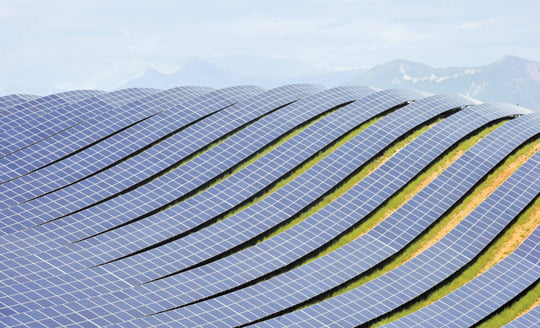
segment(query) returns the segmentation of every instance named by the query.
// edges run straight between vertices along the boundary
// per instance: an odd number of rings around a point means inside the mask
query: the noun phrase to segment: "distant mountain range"
[[[251,76],[245,72],[241,73],[224,68],[205,60],[196,58],[190,60],[179,70],[171,74],[165,74],[149,68],[142,76],[129,82],[122,87],[147,87],[168,88],[180,85],[205,85],[215,87],[221,87],[240,84],[254,84],[269,87],[290,83],[314,83],[332,86],[349,84],[368,85],[380,88],[412,88],[437,93],[459,93],[485,101],[495,102],[499,101],[516,104],[536,110],[540,110],[540,63],[513,56],[505,56],[492,63],[484,66],[462,67],[434,68],[421,63],[401,59],[395,60],[367,69],[352,69],[329,73],[313,75],[295,76],[276,75],[270,76]]]
[[[367,84],[382,88],[398,87],[419,89],[435,93],[459,93],[485,101],[495,102],[497,101],[518,104],[531,109],[540,110],[540,64],[513,56],[506,56],[486,66],[470,67],[433,68],[422,64],[404,60],[395,60],[372,68],[351,81],[354,84]]]

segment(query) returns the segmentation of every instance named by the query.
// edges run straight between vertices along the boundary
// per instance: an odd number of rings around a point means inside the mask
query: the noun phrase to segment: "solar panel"
[[[387,328],[396,327],[445,327],[452,326],[467,327],[472,326],[496,311],[509,302],[540,278],[540,267],[537,262],[530,262],[526,257],[530,255],[539,258],[540,254],[540,245],[538,241],[540,237],[540,228],[538,228],[523,243],[516,251],[477,277],[446,296],[408,315],[383,326]]]
[[[250,98],[241,103],[227,108],[203,119],[147,150],[118,164],[112,169],[106,170],[85,180],[15,207],[5,210],[6,217],[13,217],[15,225],[9,229],[19,230],[72,212],[115,194],[148,178],[155,174],[160,172],[218,139],[279,107],[302,98],[310,94],[321,90],[320,86],[304,85],[291,85],[273,89]],[[76,166],[72,169],[76,170],[83,169]]]
[[[48,147],[40,148],[41,152],[35,152],[33,148],[27,147],[51,136],[56,136],[56,140],[67,134],[67,138],[63,143],[74,140],[72,128],[79,129],[83,126],[92,125],[96,130],[102,124],[106,124],[112,132],[121,119],[127,121],[141,119],[145,113],[140,106],[126,105],[115,111],[115,107],[130,103],[137,99],[151,99],[155,89],[124,89],[116,92],[100,95],[71,104],[66,105],[31,118],[21,119],[10,124],[11,129],[2,134],[3,139],[0,154],[4,156],[12,154],[11,158],[3,158],[4,171],[0,178],[2,182],[26,173],[30,170],[24,168],[28,165],[28,157],[24,159],[23,155],[13,154],[25,148],[25,152],[31,159],[46,156]]]
[[[150,131],[142,131],[142,135],[133,135],[144,127],[138,123],[192,98],[211,91],[213,89],[202,87],[180,87],[149,95],[133,101],[132,93],[129,103],[117,108],[105,101],[103,106],[92,105],[98,108],[107,108],[107,112],[93,117],[54,136],[46,139],[0,160],[3,172],[0,176],[5,180],[25,174],[21,179],[7,182],[2,185],[0,190],[14,190],[15,196],[4,203],[4,207],[20,203],[54,190],[52,186],[58,188],[74,182],[66,172],[66,163],[61,163],[52,167],[48,165],[82,148],[86,153],[93,152],[104,158],[104,154],[114,154],[109,163],[122,156],[122,150],[128,146],[127,140],[138,140],[145,137]],[[68,161],[68,167],[79,166],[84,167],[85,171],[78,170],[75,175],[79,177],[85,172],[94,173],[88,167],[87,162],[80,162],[71,157]],[[32,175],[28,174],[46,165],[46,170],[39,171]],[[103,143],[99,145],[94,144],[99,141]],[[94,145],[92,149],[84,148]],[[35,185],[38,180],[40,185]]]

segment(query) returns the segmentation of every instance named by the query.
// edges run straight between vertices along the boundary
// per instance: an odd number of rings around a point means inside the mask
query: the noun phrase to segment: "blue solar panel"
[[[33,167],[46,164],[33,160],[42,157],[46,157],[49,149],[60,147],[56,141],[60,140],[64,142],[60,145],[65,145],[74,140],[76,136],[74,130],[78,131],[84,127],[90,125],[95,129],[100,128],[100,124],[108,126],[110,133],[114,132],[119,120],[128,122],[143,118],[146,113],[140,106],[134,106],[133,101],[140,98],[149,99],[154,99],[155,89],[126,89],[89,98],[76,103],[66,105],[30,119],[22,119],[17,122],[12,122],[12,129],[2,134],[4,138],[0,152],[4,156],[10,154],[14,155],[2,158],[3,170],[0,179],[3,182],[29,172]],[[55,136],[52,141],[47,140],[45,146],[31,148],[27,147],[51,136]],[[24,149],[24,154],[15,153]],[[114,107],[124,105],[118,109]],[[38,162],[34,165],[28,164]]]
[[[107,154],[111,154],[109,164],[122,157],[122,152],[136,149],[128,146],[128,140],[137,141],[150,135],[150,131],[140,131],[145,125],[136,124],[194,97],[210,92],[213,89],[202,87],[180,87],[153,94],[134,101],[133,93],[129,93],[130,102],[116,109],[109,101],[99,100],[105,105],[101,106],[92,105],[96,108],[107,108],[107,112],[95,117],[90,117],[83,122],[50,138],[44,140],[11,155],[0,159],[0,163],[4,172],[0,177],[4,180],[25,174],[22,178],[3,184],[0,190],[13,190],[16,195],[4,203],[4,207],[20,203],[54,190],[53,186],[58,188],[75,181],[65,172],[76,165],[86,169],[73,172],[77,177],[81,177],[85,172],[93,173],[87,164],[89,162],[96,166],[96,160],[82,162],[70,157],[66,162],[51,166],[32,175],[28,173],[47,165],[80,149],[94,144],[92,149],[85,149],[86,154],[92,152],[103,157]],[[95,145],[99,141],[103,142],[99,145]]]
[[[540,256],[540,228],[537,228],[523,243],[516,251],[485,272],[446,296],[411,314],[383,326],[387,328],[396,327],[449,327],[454,326],[458,327],[472,326],[496,311],[509,302],[540,278],[540,266],[536,263],[532,263],[526,258],[529,254],[537,258]]]
[[[118,164],[112,169],[106,170],[85,180],[15,207],[5,210],[5,216],[14,218],[15,225],[10,228],[17,230],[52,219],[62,216],[115,194],[153,175],[162,171],[221,137],[264,115],[277,108],[321,90],[320,86],[304,85],[291,85],[273,89],[250,98],[242,102],[211,115],[147,150]],[[76,171],[83,168],[76,166],[72,168]]]

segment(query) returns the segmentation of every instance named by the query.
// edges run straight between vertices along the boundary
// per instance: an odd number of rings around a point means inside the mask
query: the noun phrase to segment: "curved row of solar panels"
[[[481,102],[459,95],[433,95],[417,91],[350,86],[327,89],[316,85],[288,85],[269,90],[249,85],[214,90],[206,87],[180,87],[167,90],[133,88],[111,92],[75,91],[46,96],[16,95],[0,97],[0,325],[8,327],[364,327],[386,323],[385,327],[470,327],[503,316],[508,327],[531,327],[539,324],[538,289],[540,249],[540,151],[540,115],[514,105]]]

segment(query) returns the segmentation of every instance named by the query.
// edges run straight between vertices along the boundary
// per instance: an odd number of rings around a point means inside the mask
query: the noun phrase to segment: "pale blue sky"
[[[488,1],[460,0],[422,0],[407,1],[385,0],[291,0],[287,1],[207,0],[174,1],[120,0],[87,1],[69,0],[0,0],[0,90],[15,86],[43,86],[61,88],[111,88],[142,73],[149,66],[168,73],[178,68],[190,57],[212,58],[241,55],[255,61],[259,55],[309,63],[305,69],[314,73],[349,67],[367,67],[397,58],[405,58],[438,67],[453,66],[472,66],[490,63],[506,54],[511,54],[540,62],[540,0],[496,0]]]

